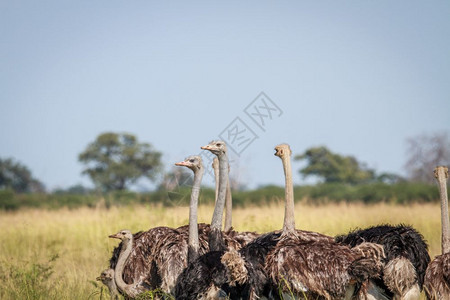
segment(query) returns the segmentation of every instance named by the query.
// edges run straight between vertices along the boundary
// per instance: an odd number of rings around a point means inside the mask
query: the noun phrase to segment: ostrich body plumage
[[[336,236],[335,239],[338,243],[354,247],[364,242],[371,242],[383,245],[386,256],[385,265],[382,278],[376,282],[391,298],[395,295],[399,297],[415,287],[416,284],[421,291],[423,285],[425,272],[430,259],[428,252],[428,246],[422,235],[416,230],[410,226],[404,225],[380,225],[362,229],[357,229],[345,235]]]
[[[450,253],[440,255],[436,256],[432,262],[429,265],[426,272],[424,288],[426,295],[428,299],[439,300],[450,300]]]

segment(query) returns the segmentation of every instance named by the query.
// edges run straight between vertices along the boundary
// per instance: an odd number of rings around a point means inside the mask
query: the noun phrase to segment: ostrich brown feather
[[[435,258],[429,265],[425,277],[425,283],[424,288],[427,298],[435,300],[450,299],[450,253],[446,253],[435,257]]]

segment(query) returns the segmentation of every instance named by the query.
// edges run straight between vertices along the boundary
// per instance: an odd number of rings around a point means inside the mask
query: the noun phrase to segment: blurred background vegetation
[[[44,184],[32,176],[31,171],[25,166],[12,158],[0,158],[0,210],[15,210],[25,207],[55,209],[65,207],[70,208],[103,206],[107,207],[137,204],[161,204],[165,206],[185,205],[189,202],[190,186],[193,176],[182,168],[173,168],[169,171],[164,171],[161,155],[150,143],[141,143],[133,134],[108,132],[101,134],[79,154],[79,162],[85,166],[83,173],[91,178],[94,188],[75,185],[66,189],[46,190]],[[447,165],[450,160],[450,142],[447,133],[437,133],[430,135],[421,135],[408,138],[405,161],[405,168],[408,172],[405,177],[393,173],[379,172],[352,156],[334,153],[325,146],[312,147],[299,154],[294,154],[293,159],[304,163],[304,167],[298,170],[302,177],[315,179],[315,184],[295,186],[295,199],[310,204],[324,204],[334,202],[390,203],[396,204],[439,202],[438,191],[434,183],[433,170],[436,165]],[[262,186],[251,191],[231,181],[233,189],[233,203],[237,206],[256,205],[276,202],[284,198],[284,187],[276,186]],[[130,191],[130,187],[137,181],[143,179],[151,181],[157,186],[153,191],[145,192]],[[214,192],[212,188],[205,187],[201,192],[200,203],[206,204],[214,202]]]

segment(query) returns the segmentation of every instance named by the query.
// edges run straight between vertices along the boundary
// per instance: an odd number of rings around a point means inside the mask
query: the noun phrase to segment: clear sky
[[[251,142],[239,155],[231,154],[233,175],[250,187],[271,183],[283,184],[282,164],[273,154],[273,146],[283,142],[289,143],[295,154],[313,146],[326,145],[334,152],[354,156],[377,170],[405,175],[403,168],[406,158],[405,138],[420,134],[450,131],[450,1],[220,1],[30,1],[0,1],[0,158],[12,157],[29,167],[35,177],[51,189],[68,187],[78,183],[90,185],[89,179],[81,174],[83,166],[78,162],[78,154],[103,131],[129,132],[163,152],[163,162],[167,169],[186,156],[199,153],[200,147],[222,134],[246,129],[246,134],[233,142],[246,143],[249,137]],[[255,99],[262,91],[267,95],[266,104],[276,110],[265,110],[260,99]],[[264,118],[253,115],[255,104]],[[261,128],[250,116],[266,122]],[[297,173],[294,178],[297,184],[304,182]],[[294,171],[301,165],[294,161]],[[142,182],[141,189],[150,186]]]

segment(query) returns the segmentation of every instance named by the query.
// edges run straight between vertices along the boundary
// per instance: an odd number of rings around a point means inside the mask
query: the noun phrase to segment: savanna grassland
[[[117,240],[108,239],[109,235],[121,229],[129,229],[134,232],[161,225],[175,227],[186,224],[188,219],[188,207],[169,208],[160,206],[125,206],[127,207],[62,209],[57,210],[25,209],[13,212],[0,211],[1,242],[0,247],[0,299],[107,299],[105,292],[94,279],[107,267],[112,249],[118,244]],[[296,227],[332,235],[340,234],[357,227],[365,227],[382,223],[398,224],[403,223],[412,225],[422,233],[430,245],[430,255],[433,257],[440,252],[440,207],[438,203],[402,205],[376,204],[372,205],[352,204],[332,204],[315,206],[296,203]],[[282,202],[264,206],[240,207],[233,209],[233,223],[236,230],[248,230],[266,232],[281,228],[283,219],[284,208]],[[209,223],[213,206],[199,206],[199,221]]]

